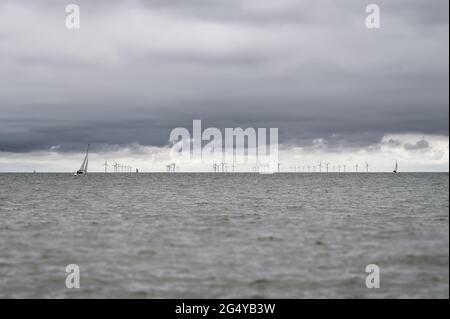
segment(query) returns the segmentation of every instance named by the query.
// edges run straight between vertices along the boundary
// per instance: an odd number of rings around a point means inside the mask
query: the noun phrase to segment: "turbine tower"
[[[107,173],[107,167],[109,166],[107,162],[107,159],[103,165],[105,168],[105,173]]]

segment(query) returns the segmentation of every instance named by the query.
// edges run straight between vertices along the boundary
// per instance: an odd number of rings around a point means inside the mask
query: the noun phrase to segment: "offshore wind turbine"
[[[358,164],[355,164],[355,171],[358,172]]]
[[[107,167],[109,166],[107,162],[107,159],[103,165],[105,168],[105,173],[107,173]]]
[[[369,165],[366,161],[365,163],[366,169],[367,174],[369,171]]]
[[[319,171],[320,173],[322,168],[322,164],[320,161],[318,165],[319,167]]]
[[[329,164],[331,163],[327,162],[329,163],[325,163],[326,167],[326,171],[328,174],[329,170]]]

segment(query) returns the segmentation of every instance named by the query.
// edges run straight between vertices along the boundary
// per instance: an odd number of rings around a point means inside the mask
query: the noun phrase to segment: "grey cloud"
[[[385,144],[389,146],[390,147],[398,147],[402,145],[403,144],[399,141],[395,139],[392,139],[392,138],[388,140]]]
[[[0,151],[23,152],[46,149],[59,144],[59,151],[83,150],[88,141],[100,149],[136,144],[160,146],[167,145],[170,130],[178,126],[190,128],[194,119],[202,119],[204,127],[279,127],[280,142],[292,145],[312,145],[314,140],[322,138],[329,149],[376,145],[386,133],[448,134],[448,1],[438,0],[431,5],[426,0],[404,1],[379,1],[382,11],[382,29],[369,31],[364,26],[364,5],[359,1],[269,1],[131,1],[76,1],[82,7],[82,27],[78,32],[64,29],[64,12],[60,1],[3,1],[0,5]],[[28,19],[6,16],[6,12],[20,13]]]
[[[423,140],[418,141],[415,143],[414,144],[408,143],[405,144],[404,147],[407,150],[422,150],[430,148],[431,146],[426,140],[422,139]]]

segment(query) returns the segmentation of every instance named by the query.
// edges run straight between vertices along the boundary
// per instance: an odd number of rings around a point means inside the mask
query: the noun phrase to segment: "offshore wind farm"
[[[330,171],[328,167],[330,163],[325,163],[326,170],[322,171],[322,163],[317,164],[317,171],[315,165],[301,165],[299,162],[294,165],[287,163],[277,163],[278,168],[274,173],[316,173],[320,174],[331,173],[358,173],[358,164],[354,164],[355,170],[352,172],[346,172],[346,164],[341,164],[333,165]],[[191,170],[183,172],[188,173],[256,173],[265,172],[267,168],[267,165],[251,165],[253,166],[244,165],[240,166],[235,164],[229,165],[226,162],[220,163],[206,164],[203,166],[197,166],[199,171]],[[113,170],[108,172],[108,159],[102,165],[104,169],[104,173],[139,173],[138,169],[133,170],[132,166],[120,164],[115,161],[113,166],[112,164]],[[163,172],[170,173],[182,173],[183,171],[178,163],[171,163],[165,165],[164,170],[162,167],[158,172],[157,168],[154,172],[161,173]],[[392,166],[393,170],[377,171],[378,173],[397,172],[399,171],[398,161],[394,161]],[[365,162],[365,171],[359,173],[369,173],[369,163]],[[211,165],[211,170],[205,169]],[[145,171],[141,171],[141,173],[145,173]],[[97,170],[97,173],[102,171]]]
[[[208,170],[203,168],[206,167],[212,166],[211,172],[218,173],[244,173],[248,172],[259,173],[267,173],[269,164],[259,163],[256,157],[256,162],[251,165],[243,165],[243,168],[237,165],[234,155],[233,157],[233,162],[229,165],[227,162],[213,163],[208,162],[202,166],[196,171],[189,171],[190,173],[201,172],[209,172]],[[323,165],[325,170],[322,172],[322,160],[317,164],[317,172],[316,169],[316,165],[306,164],[302,164],[297,162],[289,164],[287,163],[276,162],[276,170],[271,173],[274,173],[341,173],[341,163],[331,165],[332,169],[330,171],[330,162],[324,162]],[[139,173],[138,167],[133,172],[133,167],[129,165],[118,163],[117,161],[113,161],[114,164],[110,165],[106,159],[102,166],[104,169],[104,173],[108,173],[108,167],[112,166],[113,170],[109,173]],[[88,145],[86,153],[84,157],[80,168],[74,174],[75,176],[86,175],[89,161],[89,149],[90,145]],[[170,173],[183,172],[180,167],[180,164],[173,162],[165,165],[165,172]],[[396,159],[392,172],[397,173],[399,169],[398,161]],[[369,173],[369,163],[364,161],[365,173]],[[359,164],[357,163],[353,165],[355,168],[354,173],[358,173]],[[342,164],[343,169],[343,173],[347,173],[346,168],[348,164]],[[189,162],[185,162],[184,164],[189,164]],[[286,167],[286,169],[282,169],[282,167]],[[233,153],[236,151],[233,148]]]
[[[250,167],[245,166],[243,170],[240,166],[234,164],[230,167],[225,163],[218,164],[214,162],[210,171],[202,169],[202,167],[197,171],[193,170],[185,171],[182,170],[179,164],[175,163],[166,164],[163,170],[163,168],[151,172],[160,173],[164,172],[169,173],[210,173],[256,173],[265,172],[267,167],[266,165],[254,165]],[[316,171],[316,166],[312,165],[294,165],[288,166],[286,162],[286,169],[281,169],[282,163],[278,163],[279,169],[275,173],[315,173],[319,174],[334,173],[358,173],[358,164],[355,164],[355,170],[352,172],[347,172],[345,164],[339,164],[335,166],[330,170],[322,171],[320,165]],[[127,165],[116,163],[112,166],[113,170],[108,170],[108,160],[102,165],[104,169],[103,173],[137,173],[139,172],[138,168]],[[398,162],[395,162],[392,172],[398,172]],[[365,171],[359,173],[369,173],[368,163],[365,163],[366,167]],[[386,171],[378,171],[378,173],[386,173],[392,171],[388,170]],[[103,172],[100,170],[95,170],[96,173]],[[141,171],[141,173],[145,173],[145,171]],[[36,170],[34,170],[35,174]]]

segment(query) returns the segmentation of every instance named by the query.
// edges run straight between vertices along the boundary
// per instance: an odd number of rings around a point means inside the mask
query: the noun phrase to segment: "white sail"
[[[88,163],[88,159],[89,145],[88,143],[87,151],[80,168],[75,174],[76,175],[83,175],[87,173]]]
[[[87,162],[87,154],[86,154],[82,163],[80,167],[79,171],[83,171],[85,170],[85,166]]]

